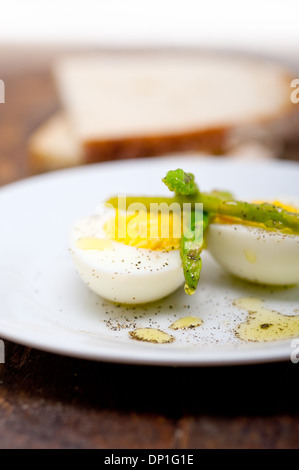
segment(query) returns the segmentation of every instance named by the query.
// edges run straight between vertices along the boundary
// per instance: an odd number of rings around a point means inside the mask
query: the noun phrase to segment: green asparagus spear
[[[204,210],[212,214],[226,215],[231,217],[235,217],[248,221],[264,224],[267,228],[281,230],[290,229],[294,234],[299,234],[299,213],[292,213],[268,203],[254,204],[221,197],[216,192],[208,194],[206,193],[200,193],[194,180],[194,176],[190,173],[186,173],[181,169],[169,171],[163,180],[170,190],[174,191],[177,196],[185,194],[196,195],[197,202],[203,203]]]
[[[169,205],[175,202],[179,203],[183,207],[184,202],[191,202],[192,209],[195,203],[202,203],[204,211],[216,215],[224,215],[230,217],[235,217],[247,221],[264,224],[264,226],[270,229],[299,235],[299,213],[293,213],[269,203],[254,204],[236,200],[227,200],[208,193],[200,193],[196,198],[168,197],[126,196],[126,208],[128,209],[130,205],[137,202],[142,204],[146,210],[150,210],[152,203],[158,204],[165,203]],[[118,206],[118,197],[116,196],[107,200],[107,204],[117,208]]]
[[[191,225],[189,228],[185,228],[181,238],[180,252],[182,263],[185,280],[185,291],[188,295],[192,295],[196,289],[199,281],[202,265],[201,253],[203,248],[204,234],[209,222],[209,216],[207,213],[203,213],[203,217],[197,217],[196,211],[192,211],[191,216]]]
[[[299,213],[293,213],[269,203],[255,204],[236,200],[228,193],[213,191],[209,193],[199,191],[192,174],[184,172],[180,169],[169,171],[163,180],[171,190],[177,194],[173,197],[126,197],[126,204],[127,208],[130,204],[138,202],[143,204],[146,210],[150,210],[151,203],[159,204],[164,203],[170,205],[175,202],[183,206],[183,202],[190,202],[193,209],[196,203],[202,203],[204,211],[210,214],[221,215],[238,218],[244,221],[263,224],[266,228],[299,235]],[[107,202],[115,207],[118,207],[118,197],[112,197]]]
[[[293,213],[269,203],[256,204],[240,201],[221,201],[217,197],[202,193],[199,201],[202,202],[205,210],[211,213],[229,216],[256,223],[262,223],[267,228],[273,230],[279,230],[283,232],[290,232],[293,234],[299,234],[299,213]]]
[[[188,295],[192,295],[195,291],[199,281],[202,265],[201,253],[203,248],[204,234],[209,222],[210,217],[208,213],[203,213],[201,218],[199,215],[200,213],[197,209],[191,211],[191,220],[188,227],[185,227],[181,238],[180,253],[185,280],[185,291]],[[166,184],[171,191],[175,191],[175,195],[178,197],[183,196],[199,196],[199,189],[194,180],[194,175],[190,173],[186,173],[180,169],[169,171],[166,176],[162,181]]]
[[[202,203],[204,211],[216,215],[224,215],[230,217],[235,217],[247,221],[264,224],[264,226],[272,230],[280,230],[280,231],[299,235],[299,213],[293,213],[269,203],[254,204],[236,200],[226,200],[214,195],[207,193],[201,193],[195,198],[189,199],[185,199],[181,197],[146,197],[130,196],[126,197],[126,208],[128,209],[130,205],[137,202],[142,204],[146,210],[150,210],[152,203],[158,204],[165,203],[169,205],[175,202],[179,203],[183,207],[184,202],[191,202],[192,206],[196,203]],[[118,197],[114,196],[107,200],[107,204],[118,207]]]

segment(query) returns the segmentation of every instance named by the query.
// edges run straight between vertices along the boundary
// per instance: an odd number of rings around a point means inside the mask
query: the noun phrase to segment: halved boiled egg
[[[104,206],[97,214],[80,220],[72,227],[71,236],[71,254],[78,273],[89,288],[100,296],[111,301],[128,304],[146,303],[160,299],[168,295],[180,287],[184,282],[184,278],[179,250],[180,238],[168,237],[160,237],[159,231],[152,230],[164,223],[161,215],[150,222],[146,219],[136,219],[134,214],[122,214],[115,210]]]
[[[220,265],[232,274],[240,278],[256,283],[270,285],[291,285],[299,283],[299,236],[269,230],[264,228],[237,222],[231,219],[227,220],[223,217],[218,217],[208,228],[206,241],[208,250]],[[291,212],[299,212],[299,201],[293,198],[289,201],[272,201],[276,206],[285,208]]]

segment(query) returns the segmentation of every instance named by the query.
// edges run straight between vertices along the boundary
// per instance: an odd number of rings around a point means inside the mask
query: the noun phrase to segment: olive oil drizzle
[[[189,329],[194,328],[200,326],[203,322],[201,318],[196,317],[188,316],[190,317],[186,317],[180,318],[173,323],[171,324],[169,328],[176,330],[181,329]]]
[[[269,309],[264,306],[264,301],[257,298],[240,298],[234,301],[234,305],[240,308],[248,311],[248,317],[246,321],[238,325],[235,331],[236,335],[241,339],[245,341],[257,341],[257,342],[281,340],[299,336],[299,315],[285,315],[274,310]]]
[[[129,333],[129,334],[131,338],[136,340],[148,342],[161,344],[166,343],[170,343],[174,341],[174,337],[163,331],[159,329],[148,327],[144,327],[146,328],[138,328],[130,332]]]
[[[171,343],[176,339],[171,335],[159,329],[154,328],[150,327],[145,327],[143,328],[137,328],[134,330],[129,332],[130,337],[136,340],[161,344],[166,343]],[[173,323],[168,327],[174,330],[183,329],[190,329],[199,326],[203,323],[202,319],[195,317],[190,316],[186,317],[180,318]]]

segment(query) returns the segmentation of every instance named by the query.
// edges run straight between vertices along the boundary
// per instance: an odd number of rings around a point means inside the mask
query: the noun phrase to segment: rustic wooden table
[[[52,448],[158,449],[277,448],[299,448],[299,442],[299,364],[294,364],[289,361],[270,364],[227,367],[185,368],[121,365],[81,360],[44,352],[5,341],[5,363],[0,365],[0,448]],[[42,54],[37,61],[34,52],[15,50],[1,47],[0,52],[0,78],[6,82],[6,103],[0,106],[0,184],[4,184],[29,176],[30,170],[26,162],[26,141],[32,130],[59,106],[49,69],[51,54]],[[298,148],[292,148],[286,158],[299,158]]]

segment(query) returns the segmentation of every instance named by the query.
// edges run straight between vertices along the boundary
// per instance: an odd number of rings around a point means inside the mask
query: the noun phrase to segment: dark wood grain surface
[[[299,448],[299,364],[294,364],[289,361],[270,364],[227,367],[182,368],[121,365],[76,359],[32,349],[5,340],[5,363],[0,365],[0,448],[37,448],[172,449],[257,448]],[[0,52],[0,78],[6,82],[6,103],[0,105],[0,184],[5,184],[29,176],[30,172],[27,162],[26,142],[32,130],[57,108],[59,104],[50,74],[51,54],[43,54],[37,58],[33,51],[12,50],[3,48]],[[297,146],[293,142],[284,158],[299,159]]]

